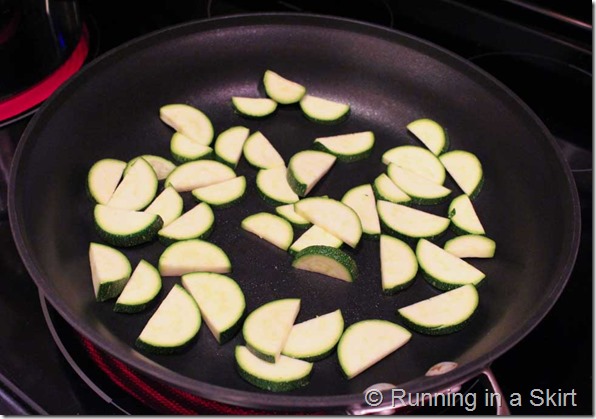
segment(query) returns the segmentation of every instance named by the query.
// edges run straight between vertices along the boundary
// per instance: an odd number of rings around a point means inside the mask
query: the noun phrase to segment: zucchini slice
[[[379,216],[383,230],[389,234],[399,238],[432,238],[437,237],[446,231],[450,223],[449,219],[412,208],[399,204],[395,204],[385,201],[377,201],[377,207]]]
[[[147,213],[158,215],[163,219],[163,228],[171,223],[171,222],[180,217],[183,211],[183,200],[179,193],[172,187],[167,187],[157,196],[150,206],[145,209],[146,214]]]
[[[250,350],[243,346],[237,346],[235,350],[235,357],[237,366],[237,370],[240,376],[249,383],[261,389],[276,392],[290,391],[308,384],[313,364],[308,362],[284,356],[280,356],[276,363],[267,362],[254,355]]]
[[[208,204],[204,203],[200,203],[182,215],[167,226],[158,231],[158,235],[161,243],[168,245],[177,241],[195,239],[206,239],[212,231],[214,225],[215,219],[214,213]]]
[[[324,151],[336,156],[340,161],[351,162],[367,158],[371,152],[375,142],[375,136],[370,130],[365,132],[360,132],[327,137],[322,137],[315,139],[313,147],[318,150]]]
[[[355,261],[346,252],[334,247],[328,246],[315,245],[303,249],[296,254],[292,263],[293,267],[299,269],[317,273],[348,282],[352,282],[358,277],[358,269]]]
[[[387,175],[383,173],[376,178],[372,185],[374,193],[377,199],[387,201],[394,203],[401,203],[405,204],[411,201],[410,195],[408,195],[396,185],[391,180]]]
[[[114,306],[114,311],[125,313],[136,313],[144,310],[148,305],[159,293],[162,287],[162,283],[160,275],[156,268],[145,260],[141,260],[135,269],[119,297]]]
[[[305,150],[297,153],[290,159],[287,172],[287,179],[290,186],[295,193],[303,197],[307,195],[312,189],[331,168],[336,161],[336,157],[330,154],[324,152],[311,150]]]
[[[289,80],[270,70],[267,70],[264,75],[263,82],[267,95],[279,104],[291,104],[299,102],[302,99],[306,92],[306,88],[298,83]]]
[[[444,250],[460,258],[493,258],[496,250],[496,244],[494,240],[482,235],[462,235],[449,240],[444,244]]]
[[[89,257],[93,284],[96,300],[100,302],[117,297],[121,293],[130,277],[132,269],[130,263],[124,254],[117,250],[105,245],[97,243],[91,243],[89,247]]]
[[[244,196],[246,191],[246,180],[244,176],[241,176],[216,184],[195,189],[191,192],[195,199],[202,201],[216,208],[226,208],[241,200]]]
[[[232,339],[240,329],[246,306],[244,294],[238,284],[232,279],[224,275],[213,273],[190,273],[182,276],[182,284],[195,300],[199,307],[203,319],[211,332],[219,344],[225,343]]]
[[[228,257],[222,249],[216,245],[199,239],[188,240],[176,242],[167,247],[160,257],[158,265],[161,276],[179,276],[193,272],[203,272],[226,273],[230,272],[232,268],[231,263]]]
[[[362,235],[362,228],[360,220],[355,211],[343,203],[329,198],[313,197],[303,199],[294,204],[295,211],[309,221],[325,230],[353,248],[357,246]]]
[[[435,287],[441,290],[450,290],[466,284],[478,285],[485,278],[485,274],[470,264],[444,250],[440,247],[425,239],[421,239],[418,243],[416,249],[416,255],[420,266],[428,282]]]
[[[177,167],[168,177],[165,181],[165,187],[171,186],[179,192],[183,192],[190,191],[194,189],[219,183],[232,179],[236,177],[234,170],[222,163],[215,161],[205,160],[196,161],[185,163]]]
[[[412,284],[416,276],[418,269],[418,264],[415,253],[408,244],[396,238],[386,235],[381,235],[380,240],[380,258],[383,293],[390,295],[406,288]]]
[[[163,180],[175,169],[176,165],[170,161],[160,156],[152,155],[143,155],[130,160],[125,169],[124,174],[126,174],[132,165],[137,159],[141,158],[148,162],[151,166],[155,172],[158,180]]]
[[[245,142],[243,148],[243,155],[250,165],[258,169],[268,169],[281,166],[285,167],[285,162],[281,156],[266,137],[262,133],[257,131],[249,136]]]
[[[322,360],[332,354],[344,330],[344,320],[340,309],[336,311],[319,316],[293,326],[285,346],[282,352],[283,355],[293,358],[311,362]]]
[[[287,204],[276,207],[276,212],[281,216],[290,222],[294,227],[301,228],[309,228],[312,224],[306,219],[295,212],[293,204]]]
[[[433,154],[438,156],[442,153],[446,152],[449,146],[449,139],[447,133],[443,127],[431,119],[423,118],[414,121],[408,124],[407,127],[408,131],[420,140]]]
[[[341,201],[355,211],[361,221],[362,231],[365,236],[372,238],[378,238],[381,231],[375,200],[374,193],[370,184],[365,184],[353,188],[346,192]]]
[[[483,170],[482,165],[478,158],[473,154],[469,152],[460,150],[455,150],[444,154],[439,157],[441,162],[464,193],[472,199],[476,197],[481,190],[484,180]]]
[[[162,121],[178,132],[198,143],[207,146],[212,142],[214,134],[213,125],[207,116],[200,110],[188,105],[182,104],[171,104],[160,107],[160,117]]]
[[[241,157],[244,144],[249,134],[249,129],[242,126],[234,126],[220,133],[216,139],[214,148],[216,159],[229,166],[234,169],[235,169]]]
[[[412,198],[412,202],[420,204],[434,204],[439,203],[445,200],[452,191],[439,184],[434,183],[426,178],[397,165],[391,162],[388,167],[388,175],[392,182]]]
[[[277,102],[271,99],[265,98],[234,97],[232,98],[232,104],[236,112],[243,116],[251,118],[262,118],[272,114],[277,109]]]
[[[211,159],[213,155],[213,149],[210,147],[199,143],[180,133],[174,133],[170,142],[170,151],[173,158],[179,163],[184,163],[197,160],[207,159]]]
[[[116,189],[106,205],[115,208],[130,210],[141,210],[148,206],[154,199],[157,191],[158,183],[157,177],[155,172],[149,163],[140,157],[131,166]]]
[[[347,379],[351,379],[380,361],[407,343],[411,337],[411,333],[404,328],[391,322],[383,320],[364,320],[351,325],[346,329],[339,342],[337,351],[339,363],[342,370]]]
[[[459,234],[469,234],[484,235],[485,231],[477,215],[468,195],[463,194],[453,199],[448,210],[448,215],[452,222],[452,227],[455,232]]]
[[[127,164],[122,161],[114,159],[103,159],[94,164],[89,171],[87,179],[87,190],[90,197],[94,203],[101,204],[105,204],[109,201],[117,187],[122,177]]]
[[[312,121],[322,123],[336,123],[342,121],[349,115],[350,109],[350,105],[321,98],[306,94],[300,101],[300,106],[302,111],[306,118]]]
[[[256,309],[247,316],[243,326],[243,336],[247,346],[253,354],[265,361],[272,363],[278,361],[288,338],[293,325],[300,309],[300,299],[292,298],[270,301]]]
[[[198,333],[202,322],[200,311],[194,299],[179,285],[176,283],[147,323],[138,337],[135,343],[137,347],[145,351],[160,354],[170,354],[181,350],[191,343]]]
[[[246,217],[241,224],[242,229],[254,234],[277,247],[285,251],[289,248],[293,240],[293,230],[291,224],[285,219],[275,215],[263,212]]]
[[[133,211],[114,208],[97,204],[94,210],[94,217],[96,229],[101,238],[110,244],[116,246],[129,247],[148,242],[152,240],[163,225],[163,221],[159,215],[143,212]]]
[[[312,225],[307,231],[302,234],[300,238],[295,241],[289,249],[289,253],[293,255],[308,247],[317,245],[334,247],[335,248],[339,248],[343,243],[341,240],[316,225]]]
[[[478,293],[474,285],[469,284],[405,307],[398,310],[398,314],[409,328],[420,333],[431,335],[442,335],[452,333],[462,329],[468,322],[478,307],[479,299]]]
[[[261,197],[268,203],[272,205],[289,204],[293,204],[299,200],[299,196],[293,191],[288,182],[287,177],[287,172],[286,168],[282,166],[269,169],[263,169],[258,172],[256,179],[256,183],[257,189]]]
[[[442,185],[446,178],[446,172],[440,160],[432,153],[428,150],[417,146],[406,145],[393,148],[383,154],[382,159],[383,163],[387,165],[394,164],[425,178],[438,185]]]

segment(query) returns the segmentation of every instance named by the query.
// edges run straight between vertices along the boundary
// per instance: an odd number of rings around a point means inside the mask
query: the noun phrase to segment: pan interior
[[[497,242],[496,258],[471,262],[488,275],[480,290],[480,306],[474,319],[462,332],[437,338],[415,334],[405,347],[350,382],[342,378],[335,355],[315,365],[310,385],[290,393],[297,396],[333,396],[359,393],[373,383],[386,382],[402,385],[421,378],[429,367],[440,361],[454,361],[463,366],[490,359],[526,333],[557,296],[565,282],[577,224],[568,177],[547,132],[522,105],[488,78],[456,58],[423,43],[397,33],[344,21],[301,17],[271,18],[203,22],[168,31],[123,48],[94,64],[57,94],[38,115],[22,141],[11,187],[11,215],[19,248],[32,274],[53,305],[73,325],[118,357],[144,364],[158,376],[168,378],[168,370],[186,377],[185,385],[200,393],[204,383],[242,391],[260,393],[236,375],[232,349],[243,342],[241,336],[220,347],[204,326],[195,345],[181,355],[146,357],[133,349],[135,339],[156,307],[137,315],[114,314],[111,302],[95,303],[87,257],[88,243],[99,239],[93,228],[92,205],[86,197],[85,182],[88,169],[96,160],[108,157],[127,160],[144,153],[169,157],[169,142],[173,132],[158,119],[158,107],[170,103],[188,103],[204,111],[212,120],[216,133],[238,124],[265,134],[287,162],[295,152],[309,148],[316,137],[368,130],[375,132],[376,142],[371,158],[351,164],[338,163],[311,193],[339,199],[353,186],[372,182],[385,168],[380,158],[384,151],[402,144],[422,145],[406,133],[405,125],[415,119],[429,116],[447,128],[452,148],[474,152],[484,165],[486,184],[474,204],[489,236]],[[364,240],[356,250],[350,250],[361,271],[354,285],[291,269],[291,256],[240,230],[240,220],[258,211],[274,211],[257,194],[254,183],[256,172],[242,159],[236,173],[247,176],[248,192],[243,204],[216,211],[216,227],[209,240],[221,246],[232,259],[233,274],[246,294],[248,312],[274,298],[301,297],[300,321],[341,308],[347,325],[363,319],[380,318],[397,322],[396,309],[439,293],[419,275],[412,288],[390,297],[381,295],[377,240]],[[340,125],[320,125],[307,120],[296,106],[280,107],[275,115],[263,120],[246,120],[232,112],[230,96],[264,96],[260,80],[268,68],[305,85],[311,94],[351,104],[352,114]],[[142,257],[155,265],[164,247],[155,243],[125,250],[134,267]],[[445,216],[446,204],[419,208]],[[179,278],[165,278],[161,300]],[[458,195],[459,189],[449,177],[445,184]],[[454,234],[449,232],[436,242],[442,244]],[[194,203],[185,195],[185,210]]]

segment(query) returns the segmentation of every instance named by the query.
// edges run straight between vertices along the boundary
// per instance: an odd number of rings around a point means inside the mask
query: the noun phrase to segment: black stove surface
[[[542,119],[557,139],[572,168],[580,194],[582,213],[582,236],[577,262],[568,284],[557,303],[540,324],[521,342],[493,363],[492,368],[506,396],[517,393],[523,398],[520,406],[510,406],[513,414],[593,414],[592,279],[592,94],[591,12],[575,8],[569,12],[555,1],[491,0],[480,10],[473,6],[478,2],[447,0],[420,0],[412,3],[381,0],[345,4],[307,0],[264,0],[248,2],[235,0],[178,1],[152,0],[123,8],[122,2],[82,0],[96,54],[100,54],[133,38],[167,26],[191,20],[240,12],[279,11],[300,11],[343,16],[391,27],[419,36],[453,51],[488,71],[517,93]],[[51,308],[40,302],[38,291],[21,262],[13,243],[8,222],[4,217],[0,224],[0,330],[0,414],[48,413],[53,414],[149,414],[154,413],[115,385],[93,365],[73,339],[73,331]],[[30,117],[0,128],[0,172],[6,175],[14,148]],[[574,407],[568,397],[566,406],[547,406],[537,397],[547,392],[576,392]],[[485,414],[495,410],[479,404],[476,410],[454,409],[421,410],[416,413]],[[476,392],[480,401],[488,388],[482,378],[466,383],[465,390]],[[585,24],[588,28],[536,11],[527,6],[535,6]],[[0,182],[0,198],[5,197],[5,182]],[[2,201],[0,213],[6,212]]]

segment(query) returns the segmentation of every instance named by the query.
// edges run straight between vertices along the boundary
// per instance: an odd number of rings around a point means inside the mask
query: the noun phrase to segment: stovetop
[[[488,0],[478,9],[478,2],[462,0],[421,0],[414,2],[379,0],[346,4],[305,0],[254,1],[218,0],[168,2],[158,0],[143,2],[143,6],[123,6],[122,2],[81,0],[91,37],[94,55],[98,55],[130,39],[167,26],[191,20],[239,12],[292,11],[339,15],[391,27],[419,36],[453,51],[488,71],[517,93],[539,116],[555,136],[573,171],[580,194],[582,214],[582,236],[577,262],[567,286],[557,303],[540,324],[521,342],[493,363],[492,368],[505,394],[520,393],[523,397],[522,405],[510,407],[513,414],[592,414],[592,210],[592,38],[590,9],[569,6],[569,2],[548,1]],[[0,319],[0,414],[48,413],[53,414],[147,414],[156,413],[117,387],[92,363],[73,337],[73,331],[44,301],[20,260],[12,239],[8,222],[5,217],[0,220]],[[0,129],[0,174],[6,175],[14,148],[30,117],[25,117]],[[529,403],[532,390],[576,392],[575,406],[536,406]],[[422,410],[417,413],[491,413],[495,410],[480,406],[475,412],[453,409]],[[488,388],[481,378],[466,384],[465,389],[482,395]],[[5,212],[5,182],[0,181],[0,215]]]

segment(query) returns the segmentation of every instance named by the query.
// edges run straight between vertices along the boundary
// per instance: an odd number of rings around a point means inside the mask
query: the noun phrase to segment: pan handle
[[[370,387],[364,391],[364,404],[346,408],[346,414],[351,415],[393,415],[399,413],[407,413],[416,408],[408,404],[402,402],[403,399],[412,399],[406,396],[399,395],[399,399],[400,403],[396,403],[393,394],[393,390],[404,391],[398,389],[394,385],[386,383],[381,383]],[[496,414],[500,416],[503,415],[511,415],[511,413],[505,397],[491,369],[489,366],[480,371],[480,375],[485,375],[492,388],[492,394],[497,396],[499,401],[496,405]],[[436,395],[442,394],[457,393],[463,384],[469,380],[467,380],[434,393]]]

